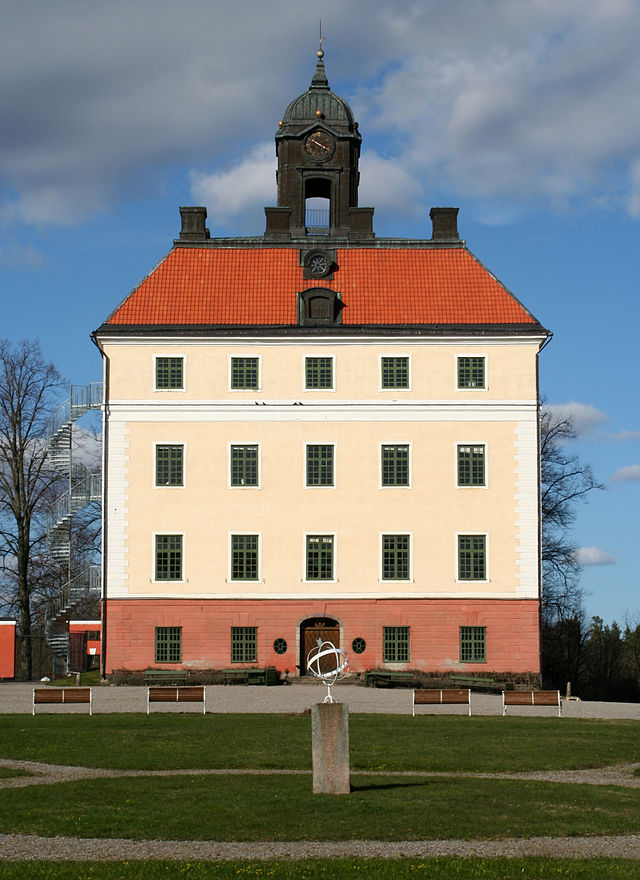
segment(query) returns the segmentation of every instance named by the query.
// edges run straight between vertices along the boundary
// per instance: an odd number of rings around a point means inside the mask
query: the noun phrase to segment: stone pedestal
[[[350,794],[349,722],[347,706],[341,703],[323,704],[312,706],[312,741],[313,793],[340,794]]]

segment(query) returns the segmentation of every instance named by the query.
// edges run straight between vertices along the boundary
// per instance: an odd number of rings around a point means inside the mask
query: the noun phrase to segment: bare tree
[[[54,365],[45,361],[38,341],[23,340],[16,344],[0,339],[0,555],[5,584],[19,614],[19,626],[22,637],[31,638],[32,593],[41,578],[31,580],[32,568],[39,569],[36,561],[45,556],[44,543],[45,536],[44,517],[57,477],[48,466],[46,444],[46,424],[56,395],[61,385],[61,378]],[[26,674],[31,677],[30,651],[28,652]]]
[[[568,453],[566,444],[577,437],[572,418],[557,414],[552,408],[542,406],[540,438],[543,604],[543,613],[546,624],[571,618],[581,613],[583,594],[579,580],[580,566],[576,554],[577,546],[571,535],[571,528],[575,520],[577,503],[584,501],[591,490],[605,488],[595,478],[589,464],[581,462],[577,456]]]

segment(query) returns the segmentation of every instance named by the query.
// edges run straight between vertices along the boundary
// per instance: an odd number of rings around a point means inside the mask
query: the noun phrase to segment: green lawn
[[[605,880],[638,880],[638,862],[619,859],[570,860],[562,859],[482,859],[432,858],[434,859],[362,860],[356,859],[291,861],[262,863],[239,861],[218,863],[198,862],[137,861],[108,863],[92,862],[28,862],[28,880],[157,880],[242,880],[247,877],[275,880],[382,880],[414,880],[421,877],[430,880]],[[20,863],[0,864],[0,880],[25,880],[25,866]]]
[[[129,777],[88,780],[0,791],[0,826],[3,832],[88,837],[122,837],[136,839],[186,839],[250,841],[324,839],[383,839],[496,838],[546,835],[562,836],[640,833],[640,790],[605,786],[441,777],[353,776],[350,796],[320,796],[312,794],[311,775],[242,775]]]
[[[620,787],[472,778],[384,775],[391,771],[456,773],[594,767],[640,760],[640,722],[541,718],[487,718],[351,715],[350,724],[353,793],[347,797],[313,796],[310,775],[202,775],[198,769],[310,769],[311,735],[309,715],[180,715],[158,714],[0,716],[0,757],[127,770],[187,769],[195,772],[176,776],[106,778],[0,790],[0,832],[68,836],[255,841],[265,840],[495,838],[640,833],[640,790]],[[436,859],[415,860],[333,860],[213,863],[197,862],[27,863],[30,878],[89,880],[232,877],[331,878],[403,879],[422,875],[432,880],[587,878],[635,878],[639,863],[622,860],[488,859]],[[0,862],[0,880],[25,877],[26,863]],[[22,775],[22,771],[0,771],[0,776]],[[358,775],[358,770],[374,770],[374,776]]]
[[[117,769],[209,769],[218,768],[309,769],[311,760],[311,727],[309,715],[213,715],[156,713],[149,716],[138,714],[79,715],[69,714],[13,715],[0,716],[0,757]],[[507,771],[593,767],[640,760],[640,722],[545,718],[458,717],[454,716],[421,717],[358,714],[350,717],[351,766],[353,770],[451,771]]]
[[[25,770],[19,769],[13,769],[2,767],[0,767],[0,779],[16,777],[30,776],[33,775],[31,772]]]

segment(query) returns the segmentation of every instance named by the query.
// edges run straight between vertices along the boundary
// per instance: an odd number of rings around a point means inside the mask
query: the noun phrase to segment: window
[[[275,639],[273,645],[274,652],[279,655],[282,655],[286,653],[288,646],[286,640],[280,637]]]
[[[485,356],[474,357],[468,356],[458,357],[458,389],[470,388],[485,389]]]
[[[486,662],[486,627],[478,626],[462,626],[460,629],[460,662],[473,663]]]
[[[230,485],[233,487],[240,487],[244,486],[255,487],[259,486],[259,452],[257,443],[252,445],[230,445]]]
[[[457,447],[458,469],[458,486],[485,486],[485,445],[460,445]]]
[[[244,626],[242,627],[231,627],[231,662],[237,663],[248,662],[256,662],[257,656],[257,627],[251,626]]]
[[[183,475],[184,447],[180,444],[158,444],[156,447],[156,486],[184,486]]]
[[[410,580],[410,535],[386,534],[382,536],[382,580]]]
[[[178,581],[182,580],[183,535],[156,535],[155,540],[155,581]]]
[[[458,576],[459,580],[486,580],[486,535],[460,535],[458,538]]]
[[[259,357],[231,357],[231,377],[230,386],[232,390],[259,390]]]
[[[382,445],[381,450],[381,482],[382,486],[409,486],[409,446],[405,444],[403,445]]]
[[[156,358],[156,389],[165,390],[182,390],[184,386],[183,365],[184,359],[181,357],[167,357],[163,356]]]
[[[408,662],[410,658],[410,627],[406,626],[392,626],[388,627],[383,627],[383,662]]]
[[[254,581],[259,579],[259,535],[231,535],[231,580],[247,580]]]
[[[362,654],[366,649],[366,641],[361,637],[356,637],[352,642],[352,651],[356,654]]]
[[[334,486],[334,445],[322,445],[308,444],[306,447],[306,484],[308,487],[319,486]]]
[[[155,662],[160,663],[167,662],[172,663],[181,662],[182,627],[155,627]]]
[[[308,390],[325,389],[333,389],[333,357],[305,357],[305,388]]]
[[[409,358],[405,356],[400,357],[381,357],[381,389],[407,389],[410,387],[409,378]]]
[[[334,556],[334,537],[331,535],[308,535],[306,538],[306,580],[333,580]]]

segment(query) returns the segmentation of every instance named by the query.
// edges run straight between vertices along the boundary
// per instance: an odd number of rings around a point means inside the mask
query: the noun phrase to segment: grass
[[[421,877],[430,880],[553,880],[637,880],[638,865],[635,861],[619,859],[601,859],[579,860],[537,858],[525,859],[464,859],[445,857],[428,859],[366,859],[312,860],[277,862],[254,862],[240,861],[213,863],[199,861],[60,862],[28,862],[28,875],[31,880],[156,880],[243,880],[249,878],[280,880],[396,880],[414,880]],[[24,880],[26,867],[20,863],[0,863],[0,880]]]
[[[31,776],[35,774],[28,771],[21,769],[17,769],[2,767],[0,767],[0,779],[18,777]]]
[[[311,727],[309,715],[174,714],[170,713],[84,715],[43,713],[34,717],[16,714],[0,716],[0,757],[115,769],[311,769]],[[351,768],[357,770],[437,772],[474,771],[522,771],[538,769],[579,769],[640,760],[640,722],[581,719],[429,716],[419,717],[355,714],[350,717]]]
[[[140,839],[223,840],[245,841],[327,839],[338,840],[361,839],[397,840],[596,835],[640,832],[640,790],[607,786],[442,777],[352,776],[353,793],[347,797],[313,795],[310,776],[262,775],[190,775],[85,780],[0,791],[1,830],[7,833]]]
[[[83,686],[97,687],[101,685],[100,673],[98,669],[80,673],[80,685]],[[77,682],[76,673],[62,677],[58,677],[48,682],[44,682],[45,685],[51,687],[65,687],[76,686]]]

